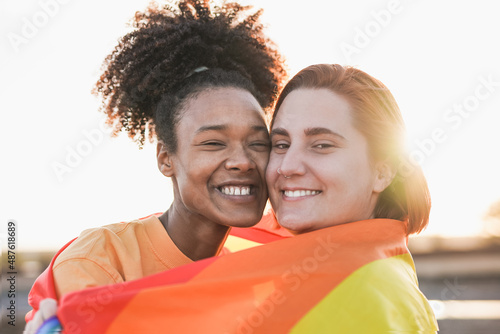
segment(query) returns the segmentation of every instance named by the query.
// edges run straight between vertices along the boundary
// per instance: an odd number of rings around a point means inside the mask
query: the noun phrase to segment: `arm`
[[[92,259],[84,258],[76,258],[74,259],[69,259],[56,264],[53,269],[53,274],[56,293],[58,298],[67,293],[80,290],[91,287],[99,286],[123,282],[123,279],[117,269],[112,267],[112,266],[100,263]]]

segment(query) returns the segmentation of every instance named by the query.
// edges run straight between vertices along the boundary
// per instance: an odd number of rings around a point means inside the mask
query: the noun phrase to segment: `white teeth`
[[[315,195],[320,193],[320,191],[302,190],[294,190],[296,191],[285,190],[283,194],[287,197],[303,197],[308,196]]]
[[[225,187],[221,187],[220,190],[223,194],[234,196],[241,196],[250,195],[250,187],[248,186],[239,187],[237,186],[223,186]]]

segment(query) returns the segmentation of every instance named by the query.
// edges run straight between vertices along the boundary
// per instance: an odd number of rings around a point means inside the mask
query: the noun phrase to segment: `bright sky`
[[[160,174],[156,166],[154,147],[150,145],[140,151],[126,136],[110,139],[103,125],[103,117],[98,112],[98,100],[89,93],[98,76],[102,61],[126,30],[125,24],[135,11],[145,9],[146,0],[92,0],[82,1],[60,0],[6,0],[0,2],[0,108],[3,127],[0,133],[1,157],[0,172],[0,233],[4,242],[8,219],[18,222],[18,250],[58,248],[87,228],[136,218],[168,209],[171,199],[170,181]],[[483,216],[491,203],[500,199],[500,160],[497,147],[500,142],[500,80],[498,32],[500,28],[495,2],[488,0],[462,1],[360,0],[349,1],[311,0],[305,2],[245,0],[265,9],[264,19],[269,33],[287,58],[292,74],[312,63],[337,63],[356,66],[384,82],[396,96],[406,122],[413,156],[422,164],[430,186],[433,203],[430,225],[423,235],[473,235],[481,232]],[[53,166],[66,167],[58,176]]]

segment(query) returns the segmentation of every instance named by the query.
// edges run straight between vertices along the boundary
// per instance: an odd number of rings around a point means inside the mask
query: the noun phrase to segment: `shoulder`
[[[133,220],[128,222],[122,222],[84,230],[64,251],[59,254],[54,263],[54,268],[66,261],[73,259],[86,259],[99,258],[104,252],[109,256],[121,252],[138,245],[143,242],[142,240],[147,237],[148,231],[153,226],[161,224],[156,216],[150,216],[145,218]]]
[[[426,298],[419,290],[411,256],[408,253],[373,261],[360,267],[349,275],[316,306],[310,316],[304,318],[299,325],[308,328],[316,328],[320,330],[328,327],[332,332],[347,333],[435,333],[437,329],[437,322]]]
[[[437,330],[435,317],[426,297],[420,291],[413,261],[410,252],[374,261],[360,268],[349,276],[343,283],[339,290],[343,296],[358,312],[365,313],[361,318],[371,318],[373,324],[380,327],[380,329],[417,330],[423,331],[428,330],[433,331]]]

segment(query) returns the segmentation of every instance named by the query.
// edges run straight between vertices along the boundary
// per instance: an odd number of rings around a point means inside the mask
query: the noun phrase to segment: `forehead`
[[[204,90],[190,98],[185,105],[181,114],[181,119],[179,123],[179,127],[196,129],[202,126],[221,124],[228,124],[243,125],[247,124],[258,125],[265,125],[264,117],[264,113],[258,102],[252,94],[245,90],[236,88],[210,88]]]
[[[327,89],[309,89],[301,88],[293,91],[287,95],[280,107],[274,121],[273,128],[283,128],[290,131],[307,128],[322,127],[329,128],[336,131],[342,129],[346,130],[352,127],[351,114],[351,106],[345,98]]]

